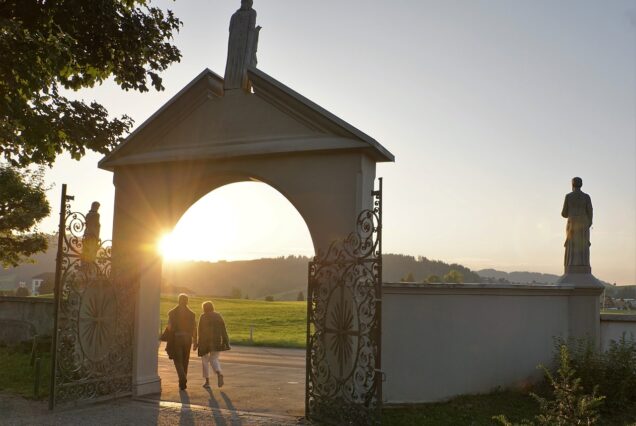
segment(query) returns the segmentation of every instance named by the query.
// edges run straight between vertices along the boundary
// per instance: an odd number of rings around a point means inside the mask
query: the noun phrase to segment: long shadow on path
[[[231,351],[225,352],[220,357],[225,383],[220,394],[215,380],[211,380],[212,390],[203,389],[202,366],[201,359],[193,352],[190,361],[187,393],[179,392],[178,379],[173,364],[166,356],[163,343],[159,348],[159,372],[162,382],[162,390],[160,395],[150,397],[170,402],[185,403],[228,411],[218,416],[217,424],[228,426],[228,415],[232,412],[232,425],[239,424],[234,422],[243,413],[248,412],[298,417],[302,417],[304,413],[305,350],[296,349],[263,348],[234,346]],[[184,412],[184,422],[189,416]]]

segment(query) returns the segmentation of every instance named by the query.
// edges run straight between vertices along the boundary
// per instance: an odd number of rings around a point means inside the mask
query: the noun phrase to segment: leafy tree
[[[404,276],[399,280],[402,282],[414,282],[415,280],[414,276],[412,272],[410,272],[406,275]]]
[[[304,301],[305,299],[303,291],[298,292],[297,301]]]
[[[432,283],[441,283],[441,278],[437,275],[436,275],[432,274],[434,275],[429,275],[425,282]]]
[[[15,292],[15,296],[20,297],[26,297],[30,296],[30,292],[28,288],[24,287],[18,287]]]
[[[32,172],[26,171],[22,173],[10,166],[0,164],[0,265],[5,268],[16,266],[25,261],[30,255],[47,249],[47,235],[36,230],[36,224],[50,213],[50,207],[46,198],[45,189],[43,182],[43,172],[41,168]]]
[[[107,154],[119,141],[132,124],[130,117],[109,119],[107,110],[101,104],[67,99],[61,92],[62,88],[76,90],[99,84],[112,76],[121,89],[147,91],[149,83],[158,90],[163,90],[162,81],[158,74],[181,57],[179,50],[168,42],[179,29],[181,22],[171,11],[163,12],[144,0],[60,0],[56,1],[6,0],[0,3],[0,96],[0,153],[14,165],[51,164],[57,155],[67,150],[75,160],[81,158],[87,149]]]
[[[444,275],[443,280],[446,283],[462,283],[464,278],[462,273],[454,269],[451,269],[448,273]]]
[[[150,6],[150,0],[66,0],[48,1],[26,0],[2,0],[0,4],[0,141],[0,156],[15,168],[34,164],[50,166],[61,152],[67,152],[75,159],[80,159],[89,150],[106,154],[115,147],[133,124],[128,115],[111,119],[106,109],[99,103],[68,99],[63,91],[93,87],[111,77],[124,90],[148,91],[150,85],[159,90],[164,89],[158,73],[180,59],[181,53],[170,41],[181,26],[181,21],[170,12]],[[15,235],[0,249],[3,265],[12,264],[24,256],[46,249],[46,243],[40,238],[16,240]],[[13,217],[23,216],[21,221],[32,225],[42,219],[41,212],[49,208],[45,202],[24,211],[24,205],[9,205],[2,214]],[[19,223],[0,229],[0,235],[5,239],[7,233],[25,233],[25,224]],[[22,183],[38,199],[40,187],[29,183],[28,179]],[[13,172],[20,182],[20,171]]]
[[[231,295],[230,298],[233,299],[241,299],[242,297],[242,292],[240,288],[237,288],[233,287],[231,291]]]

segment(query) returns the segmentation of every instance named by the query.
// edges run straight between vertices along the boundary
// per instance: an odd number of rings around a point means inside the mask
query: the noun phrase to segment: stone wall
[[[625,338],[633,341],[636,340],[636,315],[604,314],[601,317],[600,328],[601,326],[601,347],[603,350],[607,350],[611,341],[618,341],[625,332]]]
[[[590,291],[567,285],[414,284],[397,283],[383,285],[382,340],[382,369],[387,376],[383,386],[383,397],[387,403],[413,403],[439,401],[463,394],[487,393],[499,388],[523,387],[543,378],[537,364],[550,365],[553,358],[555,338],[581,337],[581,332],[598,342],[598,296]],[[588,326],[595,317],[596,326]],[[588,299],[589,303],[581,304],[581,299]]]
[[[8,343],[12,343],[29,340],[36,334],[50,336],[53,329],[53,317],[54,305],[52,299],[29,297],[0,297],[0,341]]]

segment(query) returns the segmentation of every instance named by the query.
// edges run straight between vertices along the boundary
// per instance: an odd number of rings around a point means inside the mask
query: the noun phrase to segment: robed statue
[[[562,217],[567,218],[564,265],[566,273],[591,273],[590,260],[590,227],[592,226],[593,214],[593,210],[590,196],[581,191],[582,183],[582,179],[578,177],[572,178],[572,192],[566,195],[562,212]]]
[[[253,0],[242,0],[240,8],[232,15],[229,30],[228,52],[226,66],[224,81],[224,89],[248,89],[247,70],[248,66],[256,67],[256,54],[260,27],[256,27],[256,11],[252,8]]]
[[[85,230],[82,241],[82,249],[81,258],[83,263],[94,263],[97,257],[97,253],[99,249],[100,241],[100,217],[98,210],[100,206],[100,202],[93,202],[90,210],[85,217]]]

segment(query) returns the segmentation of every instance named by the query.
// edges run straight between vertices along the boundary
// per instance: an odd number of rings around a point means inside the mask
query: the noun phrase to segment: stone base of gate
[[[146,395],[157,394],[161,392],[161,378],[156,375],[147,377],[139,378],[133,381],[133,396],[137,397]]]

